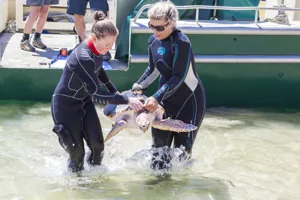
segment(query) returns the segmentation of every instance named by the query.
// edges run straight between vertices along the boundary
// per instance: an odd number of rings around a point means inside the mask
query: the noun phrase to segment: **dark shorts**
[[[52,5],[59,4],[59,0],[26,0],[26,5],[29,6],[39,6],[41,7],[45,5]]]
[[[75,14],[80,15],[85,15],[87,6],[88,1],[90,5],[90,9],[93,11],[97,11],[102,10],[107,16],[108,6],[107,0],[68,0],[68,4],[67,13],[73,15]]]

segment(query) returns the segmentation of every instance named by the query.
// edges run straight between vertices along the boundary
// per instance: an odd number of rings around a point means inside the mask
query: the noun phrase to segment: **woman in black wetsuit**
[[[129,104],[130,107],[137,111],[142,109],[142,103],[137,99],[119,95],[117,89],[109,79],[106,73],[102,67],[102,55],[105,55],[111,48],[115,41],[118,34],[118,30],[111,21],[107,19],[103,12],[98,11],[93,15],[96,21],[93,25],[90,36],[86,41],[81,43],[77,48],[73,50],[68,59],[60,80],[53,95],[51,105],[52,116],[55,124],[53,130],[59,138],[59,142],[69,155],[69,162],[68,167],[73,172],[77,172],[83,170],[84,158],[85,153],[84,148],[84,139],[91,151],[91,153],[88,159],[88,163],[92,165],[100,165],[103,157],[104,144],[102,131],[99,119],[95,107],[94,102],[117,104]],[[100,90],[102,86],[106,91]]]
[[[186,133],[176,133],[152,128],[153,146],[155,148],[166,146],[170,147],[174,138],[174,148],[184,147],[186,156],[189,158],[192,152],[192,147],[205,114],[205,91],[201,81],[195,69],[195,62],[191,44],[187,36],[175,27],[178,19],[178,12],[174,4],[169,1],[167,2],[157,2],[148,12],[148,16],[150,20],[148,26],[152,29],[154,34],[149,39],[149,65],[138,81],[133,85],[132,90],[141,90],[146,89],[160,74],[159,88],[156,93],[147,99],[144,105],[147,110],[152,111],[156,109],[158,104],[162,104],[166,111],[166,117],[173,119],[179,119],[186,123],[191,123],[199,128],[194,131]],[[165,164],[161,162],[154,162],[152,167],[156,168],[164,168]]]

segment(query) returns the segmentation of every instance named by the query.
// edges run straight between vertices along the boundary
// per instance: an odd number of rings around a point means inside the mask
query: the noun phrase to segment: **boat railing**
[[[196,10],[195,22],[198,23],[199,19],[199,11],[200,9],[213,10],[228,10],[247,11],[255,11],[255,14],[254,23],[257,23],[258,19],[258,15],[260,10],[272,10],[284,12],[287,11],[293,11],[295,12],[300,11],[300,8],[293,8],[287,7],[283,5],[284,6],[267,7],[253,7],[255,6],[249,7],[241,7],[223,6],[219,6],[199,5],[186,5],[184,6],[177,6],[175,7],[179,10],[192,10],[192,9]],[[154,5],[152,4],[148,4],[141,7],[133,20],[133,22],[136,22],[144,10],[151,8]]]
[[[258,23],[258,15],[260,10],[272,10],[278,11],[278,15],[287,11],[293,11],[295,12],[300,11],[300,8],[293,8],[287,7],[282,3],[274,7],[241,7],[219,6],[197,5],[176,6],[177,9],[182,10],[196,10],[196,15],[195,19],[182,21],[182,22],[177,23],[181,30],[188,34],[210,34],[251,35],[277,35],[279,36],[300,35],[300,27],[298,23],[293,23],[293,26],[278,25]],[[275,55],[264,54],[258,55],[195,55],[195,62],[198,63],[278,63],[300,63],[300,55],[294,55],[285,54]],[[255,11],[255,18],[253,25],[251,20],[244,23],[236,22],[229,23],[212,20],[212,23],[204,22],[198,18],[200,9],[221,10]],[[142,19],[138,20],[143,12],[147,9],[151,8],[154,4],[147,4],[140,8],[135,17],[131,19],[131,26],[129,38],[131,44],[131,40],[132,34],[148,34],[152,31],[147,27],[148,19]],[[148,55],[144,54],[131,53],[131,47],[129,44],[129,63],[148,63]]]

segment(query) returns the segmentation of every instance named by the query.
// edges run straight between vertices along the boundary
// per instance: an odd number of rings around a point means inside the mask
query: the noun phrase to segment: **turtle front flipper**
[[[197,129],[197,126],[191,125],[193,124],[188,124],[181,121],[182,120],[171,119],[167,118],[169,119],[157,120],[153,121],[152,126],[154,128],[162,130],[166,130],[176,132],[188,132],[193,131]]]
[[[105,142],[107,141],[116,135],[122,130],[126,127],[127,123],[126,121],[122,120],[117,122],[112,126],[112,128],[110,132],[109,132],[104,141]]]

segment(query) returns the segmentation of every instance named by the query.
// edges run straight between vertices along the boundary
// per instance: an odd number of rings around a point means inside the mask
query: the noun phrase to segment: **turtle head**
[[[140,129],[144,132],[145,132],[149,129],[150,125],[150,120],[151,120],[149,115],[147,113],[143,112],[139,114],[136,119],[136,123]]]

